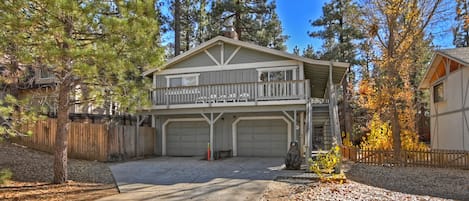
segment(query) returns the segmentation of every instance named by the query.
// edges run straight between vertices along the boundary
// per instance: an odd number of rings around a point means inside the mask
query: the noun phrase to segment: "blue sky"
[[[322,40],[309,37],[307,32],[313,30],[313,27],[310,25],[309,20],[314,20],[320,18],[322,15],[322,7],[325,2],[329,2],[329,0],[276,0],[277,6],[277,14],[278,14],[282,24],[284,34],[291,36],[286,43],[289,52],[292,52],[293,48],[297,45],[301,51],[309,44],[312,44],[316,51],[321,49],[322,44]],[[454,23],[451,19],[454,19],[452,5],[444,5],[449,7],[448,11],[450,16],[445,17],[445,19],[438,23],[436,23],[429,28],[435,38],[434,39],[433,44],[442,48],[453,48],[452,41],[453,37],[450,30]],[[455,4],[450,0],[445,0],[444,3]]]
[[[317,19],[322,16],[322,8],[325,3],[330,1],[328,0],[276,0],[277,6],[277,13],[281,21],[284,33],[290,37],[286,43],[289,52],[291,52],[296,45],[302,50],[309,44],[312,44],[316,51],[320,50],[322,45],[322,40],[309,37],[306,32],[314,30],[309,21]],[[438,23],[435,23],[430,29],[434,38],[434,44],[442,48],[453,48],[452,39],[453,37],[450,30],[454,23],[452,19],[454,19],[453,12],[452,13],[454,4],[453,0],[443,0],[450,8],[448,9],[449,13],[445,18]],[[168,42],[175,35],[171,32],[164,35],[164,41]],[[167,10],[162,11],[166,14],[170,11]]]
[[[312,44],[315,50],[320,50],[322,43],[320,39],[314,39],[308,36],[307,32],[313,30],[312,26],[310,25],[309,20],[314,20],[319,18],[322,14],[322,7],[327,0],[277,0],[277,13],[282,23],[283,33],[290,36],[286,44],[289,52],[291,52],[296,45],[302,50],[309,44]]]

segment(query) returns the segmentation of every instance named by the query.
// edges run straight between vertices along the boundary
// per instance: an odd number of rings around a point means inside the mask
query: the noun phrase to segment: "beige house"
[[[456,150],[464,150],[469,151],[469,103],[468,99],[469,87],[469,48],[456,48],[452,49],[440,50],[436,51],[432,61],[428,68],[424,78],[420,85],[420,89],[430,89],[430,118],[431,148],[435,149]]]

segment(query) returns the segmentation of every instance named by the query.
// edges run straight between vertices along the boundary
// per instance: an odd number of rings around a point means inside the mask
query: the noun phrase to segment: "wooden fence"
[[[68,135],[68,154],[70,158],[74,158],[90,160],[107,161],[114,161],[132,158],[146,155],[150,155],[154,154],[155,132],[154,128],[148,127],[139,127],[138,143],[136,143],[137,134],[135,126],[109,126],[105,124],[98,124],[71,122]],[[53,153],[55,143],[57,119],[49,119],[44,121],[38,121],[31,129],[34,135],[26,137],[18,137],[13,139],[14,142],[42,151]]]
[[[342,155],[344,159],[366,164],[379,165],[389,164],[403,166],[414,166],[435,167],[450,168],[469,169],[469,151],[443,150],[401,150],[399,160],[396,160],[394,151],[390,150],[361,149],[353,147],[342,147]]]

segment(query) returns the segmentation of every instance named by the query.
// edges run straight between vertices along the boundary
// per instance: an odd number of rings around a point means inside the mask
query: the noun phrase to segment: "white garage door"
[[[204,121],[199,121],[195,122],[173,122],[167,125],[166,143],[167,155],[170,156],[204,156],[207,150],[207,145],[209,141],[209,125]]]
[[[287,124],[283,120],[279,120],[242,120],[238,123],[237,128],[237,144],[238,156],[265,157],[284,157],[287,152]]]

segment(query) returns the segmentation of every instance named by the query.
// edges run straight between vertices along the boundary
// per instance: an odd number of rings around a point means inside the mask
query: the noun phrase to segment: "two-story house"
[[[328,149],[334,136],[339,136],[335,90],[337,84],[341,82],[348,67],[348,63],[326,61],[310,59],[226,37],[218,36],[170,60],[162,66],[145,72],[144,75],[153,79],[152,101],[153,105],[141,111],[141,115],[152,115],[152,125],[157,128],[155,154],[165,156],[202,156],[207,153],[209,145],[213,157],[214,152],[230,150],[233,156],[285,157],[291,141],[297,141],[304,147],[311,149]]]

